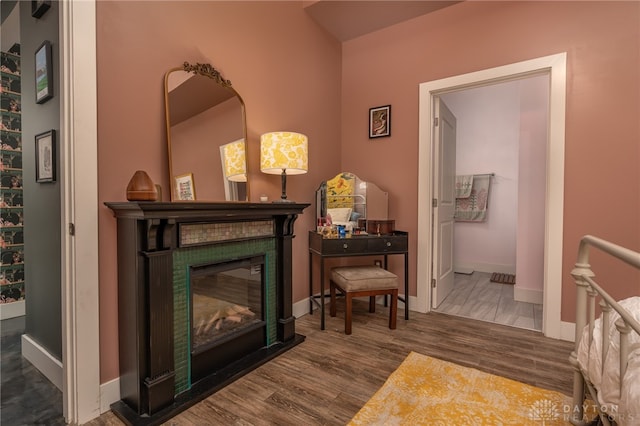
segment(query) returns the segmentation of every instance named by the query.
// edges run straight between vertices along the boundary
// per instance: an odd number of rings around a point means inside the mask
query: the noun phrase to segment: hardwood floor
[[[399,309],[397,330],[388,330],[388,309],[380,306],[375,314],[368,314],[368,303],[357,299],[354,303],[353,334],[349,336],[344,335],[344,319],[342,306],[338,305],[338,317],[327,317],[327,331],[319,330],[319,315],[306,315],[296,320],[296,330],[307,338],[305,342],[248,374],[168,421],[165,425],[298,425],[302,424],[345,425],[380,387],[411,351],[417,352],[569,395],[572,387],[572,372],[568,359],[573,345],[567,342],[546,338],[537,332],[437,313],[422,314],[412,313],[409,322],[403,319],[403,311]],[[114,414],[109,412],[92,421],[89,425],[121,425]]]
[[[438,312],[527,329],[542,331],[542,305],[516,301],[514,299],[514,285],[495,283],[490,281],[491,274],[475,271],[469,275],[455,273],[454,288],[436,310]]]

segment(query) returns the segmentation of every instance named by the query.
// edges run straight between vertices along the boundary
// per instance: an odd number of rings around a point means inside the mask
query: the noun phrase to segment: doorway
[[[434,184],[433,173],[435,165],[432,154],[434,150],[434,112],[435,99],[444,94],[471,88],[513,80],[535,75],[545,74],[549,76],[549,131],[546,149],[548,153],[544,176],[546,189],[544,218],[545,222],[543,260],[543,295],[544,302],[542,330],[547,337],[561,338],[563,331],[560,319],[562,226],[563,218],[563,185],[557,182],[564,182],[564,128],[566,61],[566,53],[559,54],[463,75],[420,84],[420,151],[419,162],[418,285],[416,308],[426,312],[431,310],[431,285],[433,277],[432,267],[435,254],[431,244],[433,236],[434,212],[433,206]]]
[[[451,256],[452,284],[441,281],[440,273],[436,273],[436,287],[432,289],[432,306],[436,311],[539,331],[542,325],[545,179],[549,99],[549,73],[542,74],[439,94],[437,100],[440,104],[440,122],[437,128],[441,129],[445,123],[451,121],[457,125],[454,133],[457,141],[443,141],[436,144],[455,147],[452,175],[456,175],[466,189],[451,197],[459,197],[454,218]],[[434,170],[434,185],[441,189],[441,182],[446,174]],[[488,193],[487,209],[479,208],[473,201],[484,201]],[[439,241],[439,227],[435,227],[433,239]],[[450,109],[454,119],[447,119],[443,112]],[[444,204],[444,197],[440,193],[436,198]],[[435,259],[441,253],[434,249]],[[443,132],[436,133],[436,141]],[[440,262],[433,265],[438,269]]]

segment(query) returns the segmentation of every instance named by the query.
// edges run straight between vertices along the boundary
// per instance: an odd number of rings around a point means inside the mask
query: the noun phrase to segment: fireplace
[[[267,344],[266,336],[265,307],[264,297],[265,293],[264,256],[255,256],[247,258],[232,260],[190,267],[190,304],[191,382],[195,382],[243,357],[256,351]]]
[[[303,341],[304,337],[295,333],[295,319],[292,314],[292,251],[293,225],[297,217],[308,204],[286,203],[199,203],[128,202],[124,203],[106,203],[117,219],[118,243],[118,290],[120,377],[120,400],[111,406],[114,413],[127,424],[145,425],[160,424],[239,377]]]

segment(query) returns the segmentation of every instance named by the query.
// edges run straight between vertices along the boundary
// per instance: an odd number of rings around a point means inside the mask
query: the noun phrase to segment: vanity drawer
[[[345,254],[345,255],[365,252],[367,249],[367,241],[363,239],[353,238],[344,238],[340,239],[323,239],[322,243],[323,247],[323,254],[327,255],[336,254]]]
[[[408,249],[408,239],[404,236],[379,236],[381,237],[372,238],[368,239],[368,251],[373,253],[374,252],[406,252]]]

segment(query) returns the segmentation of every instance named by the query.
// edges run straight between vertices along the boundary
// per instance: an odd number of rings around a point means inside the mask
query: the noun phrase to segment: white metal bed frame
[[[577,285],[576,309],[575,347],[569,359],[574,369],[573,400],[573,409],[571,419],[573,425],[580,426],[588,424],[583,420],[584,410],[583,402],[587,391],[592,401],[597,401],[597,391],[589,381],[585,379],[578,364],[577,355],[581,337],[585,326],[589,324],[589,346],[592,342],[595,317],[595,306],[596,298],[600,298],[599,304],[602,311],[602,363],[603,367],[609,344],[609,318],[612,308],[621,316],[614,324],[620,333],[620,384],[626,371],[629,352],[628,337],[633,330],[640,335],[640,324],[601,287],[594,280],[595,275],[589,265],[589,254],[591,248],[596,248],[640,270],[640,253],[631,250],[593,236],[587,235],[582,238],[579,246],[577,262],[571,273]],[[612,425],[607,415],[598,410],[601,422],[606,426]]]

